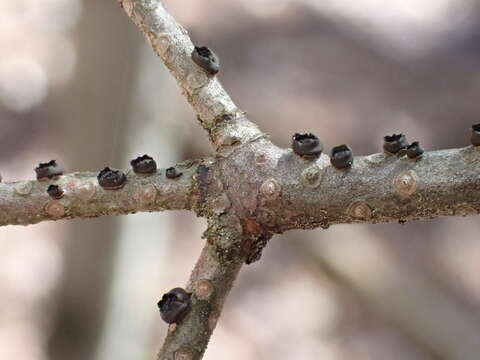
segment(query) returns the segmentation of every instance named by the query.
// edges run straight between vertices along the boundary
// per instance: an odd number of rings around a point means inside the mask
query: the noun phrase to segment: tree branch
[[[120,190],[105,190],[99,186],[95,173],[72,173],[47,182],[31,181],[0,184],[0,225],[15,224],[31,224],[46,220],[124,214],[139,211],[158,211],[168,209],[192,209],[209,220],[209,228],[206,233],[207,242],[187,285],[187,290],[193,293],[191,311],[179,324],[173,325],[158,356],[159,360],[201,360],[222,308],[223,304],[243,263],[254,261],[272,234],[292,229],[325,228],[336,223],[404,221],[446,215],[463,215],[480,212],[480,150],[476,147],[429,152],[416,161],[391,155],[379,154],[355,158],[352,169],[339,170],[331,166],[329,156],[322,155],[314,161],[301,158],[289,149],[281,149],[272,144],[260,130],[239,111],[215,76],[208,74],[191,59],[194,47],[185,29],[174,20],[159,0],[118,0],[128,15],[146,36],[150,44],[174,76],[217,150],[215,160],[191,161],[179,166],[184,175],[177,179],[167,179],[163,170],[152,176],[141,176],[129,172],[126,185]],[[63,197],[54,200],[46,193],[50,184],[59,185],[64,192]]]
[[[213,124],[214,120],[225,114],[235,114],[237,108],[219,82],[215,77],[211,77],[191,60],[191,54],[194,48],[186,30],[180,25],[175,20],[165,9],[160,0],[118,0],[128,15],[145,35],[153,49],[162,59],[183,90],[189,102],[200,117],[203,126],[210,129]]]
[[[223,178],[229,184],[225,186],[238,216],[253,219],[267,232],[279,233],[292,229],[326,228],[332,224],[347,223],[372,223],[426,219],[443,216],[478,214],[480,210],[480,148],[471,146],[465,148],[435,151],[426,153],[418,160],[380,153],[356,158],[351,169],[341,170],[332,167],[328,156],[322,154],[317,160],[306,160],[296,155],[290,150],[278,148],[265,139],[261,139],[240,150],[227,161],[221,162]]]
[[[208,132],[212,141],[217,147],[235,142],[237,138],[223,132],[223,124],[238,123],[236,127],[245,128],[247,132],[259,132],[255,125],[246,120],[243,114],[235,105],[216,77],[208,74],[194,62],[191,57],[194,46],[186,31],[166,10],[160,0],[117,0],[131,19],[144,34],[154,51],[158,54],[177,81],[188,101],[198,115],[199,122]]]
[[[338,170],[332,167],[328,156],[323,155],[316,161],[304,160],[290,151],[276,147],[249,121],[243,117],[215,77],[210,77],[191,60],[193,45],[186,32],[165,9],[160,0],[118,0],[129,16],[146,36],[151,45],[177,80],[188,100],[199,115],[203,126],[208,130],[220,156],[226,161],[219,161],[221,177],[232,203],[233,211],[240,217],[247,220],[250,229],[257,233],[279,233],[291,229],[326,227],[336,223],[405,221],[416,219],[425,219],[445,215],[462,215],[479,212],[480,207],[477,177],[480,158],[479,151],[475,147],[426,153],[418,161],[381,154],[355,158],[353,168],[346,170]],[[269,190],[278,191],[276,195],[268,194]]]
[[[188,161],[176,167],[184,174],[176,179],[166,179],[165,170],[159,169],[156,174],[149,176],[136,175],[132,170],[127,173],[127,180],[125,185],[122,189],[114,190],[106,190],[99,186],[96,173],[88,172],[79,172],[63,175],[57,179],[46,181],[37,181],[33,180],[9,183],[0,183],[0,225],[19,224],[23,225],[34,224],[42,221],[77,218],[89,218],[107,215],[115,215],[132,213],[142,211],[154,211],[184,209],[192,209],[196,201],[196,172],[201,161]],[[48,187],[53,184],[58,185],[64,193],[60,200],[52,199],[47,192]]]
[[[199,175],[199,187],[205,199],[204,206],[199,213],[208,217],[211,223],[207,236],[208,240],[187,287],[193,294],[193,310],[180,324],[172,326],[157,359],[201,359],[225,299],[244,260],[255,261],[271,235],[291,229],[323,227],[336,223],[402,221],[445,215],[475,213],[480,209],[480,195],[470,195],[478,186],[475,165],[480,162],[479,152],[472,148],[427,153],[418,161],[380,154],[356,158],[353,167],[347,170],[337,170],[331,166],[329,157],[325,155],[314,161],[304,159],[287,150],[276,147],[239,111],[216,79],[207,75],[191,59],[193,45],[186,32],[166,11],[159,0],[119,0],[127,13],[146,36],[151,45],[177,80],[189,102],[198,113],[201,124],[208,132],[217,152],[217,163],[205,172],[215,173],[216,189],[209,192],[209,180]],[[228,218],[238,219],[235,225],[212,226],[212,219],[223,221]],[[218,254],[229,254],[229,262],[219,261]],[[204,299],[198,294],[215,292]],[[214,217],[216,210],[220,209],[221,217]]]
[[[185,360],[198,360],[202,358],[212,333],[220,316],[224,302],[245,259],[245,254],[242,254],[240,245],[242,241],[241,233],[238,231],[239,221],[234,215],[224,215],[211,222],[205,235],[207,242],[193,270],[187,286],[187,291],[192,292],[192,308],[188,315],[178,324],[170,325],[167,337],[158,355],[158,360],[180,359]]]

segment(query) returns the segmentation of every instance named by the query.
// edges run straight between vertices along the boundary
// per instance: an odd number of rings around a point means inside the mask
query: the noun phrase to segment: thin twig
[[[231,249],[233,244],[242,242],[241,234],[234,230],[229,222],[238,220],[233,215],[224,216],[215,223],[215,228],[206,232],[207,242],[193,270],[186,290],[191,292],[192,309],[185,319],[179,324],[170,325],[168,334],[158,355],[158,360],[180,359],[185,360],[197,360],[201,359],[207,347],[208,342],[220,316],[226,298],[241,267],[246,257],[237,251],[229,253],[220,251],[219,242],[227,249]]]
[[[146,36],[151,46],[161,58],[179,84],[188,100],[201,119],[202,125],[208,129],[212,128],[216,119],[220,119],[224,114],[234,114],[238,111],[235,105],[216,77],[210,76],[191,60],[191,56],[194,46],[188,35],[187,31],[167,12],[160,0],[118,0],[128,15],[138,27]]]
[[[179,168],[183,175],[176,179],[167,179],[165,175],[165,169],[159,169],[156,174],[148,176],[135,174],[131,170],[127,174],[127,179],[124,187],[117,190],[105,190],[98,184],[97,173],[87,172],[79,172],[63,175],[51,180],[43,181],[32,180],[7,183],[0,183],[0,225],[19,224],[24,225],[33,224],[47,220],[97,217],[107,215],[115,215],[146,211],[155,211],[179,209],[192,209],[195,200],[194,189],[196,172],[200,161],[183,163]],[[50,185],[58,185],[59,189],[63,194],[58,200],[53,198],[46,192]]]
[[[171,328],[159,355],[160,360],[175,359],[198,360],[202,357],[227,295],[243,262],[260,251],[272,234],[292,229],[307,229],[339,223],[405,221],[413,219],[426,219],[438,216],[478,214],[480,207],[480,149],[476,147],[430,152],[415,160],[394,155],[378,154],[355,158],[352,168],[338,169],[331,166],[329,156],[323,155],[316,159],[303,158],[288,150],[278,148],[251,122],[237,108],[216,78],[208,74],[192,61],[191,56],[194,47],[186,32],[164,8],[160,0],[118,0],[128,15],[146,36],[150,44],[173,74],[217,150],[215,161],[189,162],[182,168],[183,176],[175,180],[165,178],[163,173],[148,178],[129,173],[126,186],[120,190],[105,190],[99,187],[94,173],[77,173],[63,176],[54,181],[0,184],[0,225],[37,223],[41,220],[121,214],[137,211],[156,211],[166,209],[190,209],[208,218],[207,243],[193,272],[187,289],[193,292],[192,309],[185,319]],[[59,201],[49,198],[45,189],[52,183],[60,185],[66,193]]]

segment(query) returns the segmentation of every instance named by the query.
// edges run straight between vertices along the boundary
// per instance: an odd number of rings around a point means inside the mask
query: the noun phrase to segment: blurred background
[[[221,59],[220,79],[237,104],[280,146],[287,147],[294,132],[311,131],[320,136],[327,148],[347,142],[359,156],[381,151],[382,135],[403,131],[411,141],[418,140],[429,150],[467,146],[469,125],[479,122],[480,62],[480,4],[472,0],[254,0],[171,0],[165,2],[172,14],[186,27],[195,43],[212,47]],[[243,269],[230,296],[206,354],[206,359],[319,359],[323,360],[478,359],[480,352],[480,250],[478,217],[440,219],[404,224],[334,226],[328,230],[296,231],[275,237],[266,248],[261,261]],[[212,150],[171,76],[114,0],[0,0],[0,172],[5,182],[33,178],[36,164],[56,158],[68,171],[99,170],[106,165],[127,169],[131,158],[147,153],[155,158],[160,167],[167,167],[178,161],[208,155]],[[0,228],[0,359],[33,360],[102,360],[153,359],[168,328],[160,319],[156,303],[165,291],[185,284],[202,247],[201,235],[206,222],[185,211],[98,219],[51,222],[26,227],[10,226]]]

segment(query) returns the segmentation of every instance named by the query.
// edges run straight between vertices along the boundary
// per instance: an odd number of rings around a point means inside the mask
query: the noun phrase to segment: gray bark
[[[182,322],[171,328],[157,359],[201,359],[230,288],[243,263],[255,261],[271,235],[293,229],[326,228],[332,224],[365,222],[370,223],[426,219],[442,216],[477,214],[480,208],[479,174],[480,151],[476,147],[429,152],[416,160],[384,154],[356,157],[352,168],[343,171],[332,167],[328,156],[323,154],[316,160],[303,159],[288,149],[278,148],[237,108],[216,78],[208,75],[191,60],[193,45],[186,32],[167,12],[159,0],[119,0],[127,14],[144,34],[177,81],[187,99],[197,113],[201,125],[205,128],[216,151],[215,158],[185,163],[179,169],[185,174],[178,180],[165,179],[163,171],[151,178],[129,174],[127,184],[123,190],[109,191],[98,188],[93,173],[64,175],[57,181],[69,189],[69,195],[59,201],[49,200],[46,195],[46,184],[37,182],[4,184],[0,186],[0,224],[25,224],[50,219],[122,214],[138,211],[157,211],[167,209],[190,209],[209,220],[209,227],[205,235],[207,242],[187,286],[192,293],[192,310]]]
[[[159,169],[155,175],[147,176],[134,174],[131,170],[127,171],[127,182],[123,189],[117,190],[106,190],[99,186],[96,173],[89,172],[73,173],[61,176],[57,179],[45,181],[24,181],[0,184],[0,225],[17,224],[23,225],[32,224],[47,220],[53,220],[77,218],[91,218],[106,215],[115,215],[131,213],[139,211],[157,211],[169,209],[191,209],[193,200],[192,189],[192,178],[199,164],[193,160],[177,167],[183,174],[179,179],[166,179],[164,169]],[[47,192],[47,187],[52,184],[60,185],[64,192],[64,196],[58,200],[51,199]]]

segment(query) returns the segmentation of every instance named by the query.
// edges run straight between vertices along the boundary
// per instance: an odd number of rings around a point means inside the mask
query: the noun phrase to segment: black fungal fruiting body
[[[163,295],[161,300],[157,303],[162,319],[168,324],[181,322],[185,317],[189,311],[191,307],[191,300],[190,298],[191,294],[187,293],[184,289],[180,288],[174,288],[167,293]]]
[[[295,154],[307,158],[314,158],[319,157],[323,150],[323,146],[318,137],[311,133],[295,133],[292,138],[292,148]]]
[[[182,176],[183,173],[179,171],[174,167],[170,167],[166,169],[166,177],[169,179],[174,179],[179,177]]]
[[[418,141],[413,142],[408,146],[406,151],[408,158],[413,159],[418,158],[422,156],[424,152],[424,150],[420,145]]]
[[[391,136],[385,136],[384,138],[384,142],[383,147],[384,151],[392,154],[396,154],[407,148],[409,144],[408,143],[404,134],[394,134]]]
[[[35,167],[35,169],[37,180],[46,179],[51,179],[55,177],[59,176],[63,174],[63,170],[61,168],[56,162],[56,160],[52,160],[46,163],[40,163],[36,169]]]
[[[157,169],[157,165],[154,159],[148,155],[144,155],[136,158],[137,159],[132,159],[130,163],[134,172],[140,174],[151,174],[156,173]]]
[[[201,47],[195,46],[195,47],[191,55],[193,61],[199,66],[206,72],[211,75],[216,75],[219,71],[219,60],[216,54],[207,47],[202,45]]]
[[[56,185],[50,185],[47,190],[47,192],[51,198],[55,199],[59,200],[58,199],[62,198],[64,193],[60,186]]]
[[[106,166],[97,176],[98,182],[101,187],[108,190],[114,190],[122,188],[125,184],[126,180],[126,175],[120,170],[113,170]]]
[[[471,144],[475,146],[480,146],[480,124],[473,124],[471,130]]]
[[[344,144],[332,148],[330,161],[333,166],[338,169],[343,169],[351,167],[354,159],[352,149],[348,146]]]

